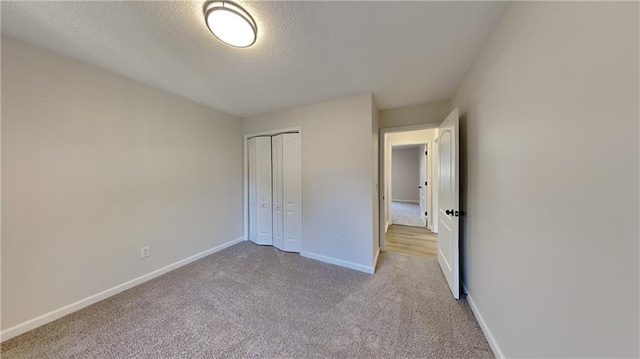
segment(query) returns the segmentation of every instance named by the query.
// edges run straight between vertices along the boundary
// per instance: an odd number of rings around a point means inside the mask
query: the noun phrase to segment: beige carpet
[[[289,358],[318,357],[351,358],[475,358],[494,357],[466,301],[452,298],[436,260],[394,253],[382,253],[377,272],[374,276],[304,258],[297,254],[284,253],[271,247],[261,247],[247,242],[243,242],[34,330],[3,343],[1,349],[1,358],[244,358],[248,357]]]

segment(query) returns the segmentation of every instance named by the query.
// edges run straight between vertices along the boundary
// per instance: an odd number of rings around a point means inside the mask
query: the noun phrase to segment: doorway
[[[425,154],[424,145],[420,144],[412,144],[408,145],[392,145],[391,150],[392,154],[391,169],[391,225],[398,225],[420,227],[426,227],[426,216],[424,210],[426,203],[426,198],[425,194],[426,190],[424,171]]]
[[[437,230],[434,226],[436,214],[437,186],[437,164],[434,160],[434,143],[437,139],[437,124],[381,130],[381,199],[381,241],[380,246],[382,250],[427,257],[436,258],[438,253],[438,243]]]
[[[460,298],[459,228],[460,217],[466,214],[460,208],[459,166],[459,111],[455,107],[441,124],[430,124],[418,126],[384,129],[380,130],[380,181],[382,190],[380,192],[380,251],[394,251],[427,257],[436,257],[453,295],[456,300]],[[425,163],[428,168],[426,172],[427,176],[424,199],[431,192],[431,201],[426,200],[426,227],[418,227],[402,226],[390,223],[393,195],[391,169],[393,165],[392,146],[426,144]],[[422,134],[432,129],[431,136],[426,137]],[[429,157],[432,151],[433,154],[429,165]],[[432,255],[435,248],[436,256]],[[417,250],[416,246],[424,250]]]

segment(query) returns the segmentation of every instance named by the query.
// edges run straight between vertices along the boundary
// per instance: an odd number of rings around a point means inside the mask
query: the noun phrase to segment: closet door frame
[[[246,134],[244,135],[243,146],[243,157],[244,161],[243,170],[243,217],[244,221],[243,226],[243,240],[249,240],[249,179],[248,142],[249,138],[260,136],[272,136],[283,133],[290,132],[299,132],[301,144],[303,140],[303,136],[301,127],[291,127],[287,128],[277,129],[261,132]],[[302,218],[302,198],[300,198],[300,218]],[[304,247],[304,235],[301,236],[302,250]],[[302,173],[302,160],[300,170]]]

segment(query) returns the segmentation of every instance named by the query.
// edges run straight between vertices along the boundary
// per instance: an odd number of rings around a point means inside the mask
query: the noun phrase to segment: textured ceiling
[[[176,1],[122,2],[117,1],[3,2],[1,23],[2,33],[106,69],[138,81],[235,115],[246,116],[323,101],[364,92],[373,92],[379,108],[383,109],[450,98],[508,6],[505,2],[239,2],[255,17],[258,27],[258,40],[254,46],[242,49],[226,46],[208,32],[202,13],[203,1],[191,2]]]

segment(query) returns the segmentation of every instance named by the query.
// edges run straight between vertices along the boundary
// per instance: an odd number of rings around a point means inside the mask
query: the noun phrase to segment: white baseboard
[[[385,224],[385,232],[384,230],[385,234],[386,234],[388,230],[389,224],[388,220]]]
[[[492,333],[480,312],[472,297],[467,289],[465,284],[463,282],[463,286],[465,293],[467,293],[466,297],[471,309],[479,324],[496,358],[500,359],[504,359],[505,357],[501,349]]]
[[[352,269],[370,274],[374,274],[374,268],[372,267],[365,266],[351,262],[345,261],[331,257],[321,255],[309,252],[303,251],[301,254],[301,256],[312,259],[321,261],[327,263],[344,267]]]
[[[9,328],[0,332],[0,342],[7,340],[48,323],[93,304],[133,287],[143,283],[192,262],[229,247],[242,241],[245,237],[240,237],[233,240],[214,247],[156,270],[96,294],[90,296],[65,306],[54,310]]]
[[[408,200],[396,199],[392,199],[392,202],[410,203],[420,204],[419,203],[419,201],[413,200]]]
[[[375,256],[373,264],[373,269],[375,274],[376,267],[377,269],[377,264],[379,257],[380,253],[380,249],[378,247],[378,249]]]

